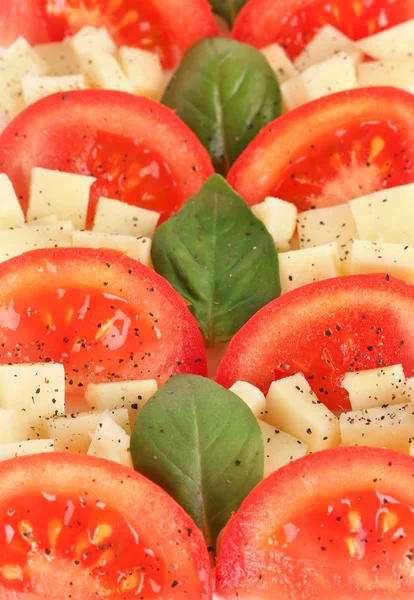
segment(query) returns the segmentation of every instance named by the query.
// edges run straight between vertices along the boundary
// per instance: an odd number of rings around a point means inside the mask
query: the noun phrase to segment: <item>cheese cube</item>
[[[405,379],[402,364],[392,366],[355,372],[350,372],[346,373],[342,382],[342,386],[347,390],[351,404],[352,410],[361,410],[385,405],[398,404],[406,401],[404,397],[405,391]]]
[[[353,89],[358,87],[355,64],[351,57],[346,52],[340,52],[327,60],[310,67],[303,72],[301,76],[303,78],[306,100],[311,101],[338,92]]]
[[[373,58],[381,60],[411,60],[414,56],[414,19],[412,19],[368,37],[359,40],[356,44],[359,49]]]
[[[263,393],[258,388],[247,382],[238,381],[229,389],[240,398],[248,405],[257,419],[265,419],[266,411],[266,399]]]
[[[30,221],[26,223],[26,227],[33,228],[31,227],[39,228],[53,224],[57,224],[58,222],[56,215],[49,215],[44,217]]]
[[[65,413],[65,375],[63,365],[50,363],[24,364],[0,365],[0,408],[12,409],[18,413],[17,418],[26,420],[32,430],[30,437],[38,437],[42,435],[44,420],[49,417]]]
[[[298,229],[300,244],[300,248],[308,248],[333,243],[337,244],[339,251],[340,261],[343,267],[350,253],[350,247],[354,238],[358,237],[356,226],[348,203],[335,206],[315,209],[302,212],[298,216]]]
[[[84,27],[79,31],[68,41],[76,55],[81,55],[90,52],[114,54],[116,50],[116,46],[108,32],[105,28],[98,28],[87,26],[89,27]]]
[[[264,477],[266,477],[278,469],[291,462],[306,455],[308,451],[307,445],[300,440],[288,434],[277,429],[265,422],[259,420],[259,425],[261,429],[264,446]]]
[[[94,456],[112,461],[133,468],[132,460],[130,452],[130,436],[110,417],[108,413],[105,413],[100,424],[94,432],[90,434],[91,442],[88,449],[88,454]]]
[[[29,227],[24,226],[20,228],[4,230],[0,230],[0,262],[7,260],[28,251],[38,248],[71,247],[71,243],[72,221],[66,222],[58,222],[54,224]]]
[[[409,184],[375,192],[351,201],[350,208],[357,227],[359,239],[404,244],[414,246],[414,184]]]
[[[10,116],[4,111],[3,111],[0,106],[0,134],[2,133],[7,126],[10,120]]]
[[[12,116],[24,107],[24,103],[21,80],[25,75],[44,75],[48,73],[49,68],[47,64],[33,49],[24,38],[18,38],[6,51],[0,64],[0,109]]]
[[[129,381],[94,384],[89,384],[85,392],[85,396],[89,406],[92,411],[114,410],[124,408],[128,409],[131,427],[133,427],[137,414],[158,389],[158,385],[156,380],[136,380]]]
[[[55,93],[73,90],[86,89],[85,76],[83,75],[68,75],[66,76],[25,76],[22,80],[22,86],[25,105],[27,106],[37,101],[42,98]]]
[[[72,75],[79,72],[79,63],[69,40],[66,40],[61,42],[55,42],[42,44],[34,46],[34,49],[48,65],[48,74],[52,76],[65,76]]]
[[[311,66],[321,63],[339,52],[344,51],[352,56],[353,62],[360,62],[363,57],[363,52],[357,47],[352,39],[348,37],[331,25],[327,24],[322,27],[316,34],[314,38],[310,41],[300,55],[294,61],[295,66],[299,71],[303,71]]]
[[[357,66],[357,77],[359,86],[363,87],[374,86],[394,86],[412,92],[414,84],[414,53],[412,62],[390,61],[377,61],[365,62]]]
[[[51,440],[44,440],[40,439],[38,440],[34,440],[14,442],[12,443],[0,444],[0,461],[2,461],[22,456],[54,452],[54,442]]]
[[[276,76],[277,80],[281,84],[299,74],[299,72],[288,56],[283,47],[276,43],[263,47],[261,50],[271,67]]]
[[[135,94],[155,99],[160,99],[164,89],[164,74],[159,56],[156,53],[138,48],[124,46],[119,49],[117,56],[120,65],[131,84]]]
[[[19,410],[0,408],[0,444],[6,444],[20,441],[28,439],[31,437],[32,433],[30,422],[23,413]]]
[[[49,437],[55,441],[55,451],[69,451],[81,453],[87,453],[90,443],[90,435],[101,425],[104,415],[108,414],[129,436],[131,432],[127,409],[117,409],[107,412],[97,412],[75,413],[46,421],[46,428]]]
[[[285,293],[304,285],[314,282],[339,276],[341,275],[339,256],[338,249],[336,244],[329,244],[327,245],[287,252],[279,255],[279,270],[282,292]]]
[[[349,266],[351,274],[386,273],[395,277],[414,284],[414,248],[408,245],[379,242],[375,242],[355,240],[351,250]]]
[[[79,56],[80,70],[86,77],[88,85],[92,87],[134,93],[133,87],[122,70],[118,62],[112,55],[99,53],[97,51],[84,54]]]
[[[412,377],[405,380],[405,388],[403,394],[404,398],[405,398],[404,402],[414,402],[414,377]]]
[[[20,226],[24,224],[24,215],[13,187],[12,183],[6,174],[0,174],[0,230],[10,227]]]
[[[281,84],[280,88],[284,107],[284,112],[292,110],[309,101],[304,81],[304,79],[301,74],[299,74]]]
[[[152,237],[160,216],[157,212],[133,206],[117,200],[102,197],[99,199],[94,220],[93,230],[99,232],[133,236],[141,236]]]
[[[273,382],[266,397],[267,405],[267,414],[266,421],[274,427],[283,431],[306,443],[311,452],[338,446],[340,441],[339,421],[336,417],[325,405],[320,402],[313,392],[304,376],[300,373],[295,375]]]
[[[27,219],[31,220],[54,214],[60,220],[71,220],[75,228],[85,228],[89,201],[90,190],[96,179],[93,177],[34,167],[32,168],[29,205]]]
[[[413,437],[414,425],[414,407],[412,403],[402,404],[378,407],[343,413],[340,417],[340,424],[342,445],[349,446],[361,446],[382,447],[407,453],[409,449],[409,439]]]
[[[277,198],[267,197],[263,202],[252,207],[252,211],[255,216],[262,221],[273,238],[275,242],[276,247],[279,252],[283,252],[289,250],[290,241],[294,234],[296,229],[296,223],[298,212],[296,206],[292,203]]]
[[[75,230],[72,235],[72,245],[76,247],[93,248],[101,248],[114,249],[123,252],[133,259],[137,260],[146,266],[151,267],[151,239],[147,237],[136,237],[124,235],[111,234],[101,233],[93,231],[81,231]]]

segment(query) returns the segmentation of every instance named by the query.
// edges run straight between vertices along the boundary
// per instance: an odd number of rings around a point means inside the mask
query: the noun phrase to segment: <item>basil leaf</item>
[[[273,71],[260,51],[250,46],[226,38],[209,38],[198,43],[188,50],[163,96],[162,102],[177,112],[179,116],[194,132],[209,152],[217,171],[223,174],[227,173],[234,161],[265,125],[281,114],[281,103],[279,85]]]
[[[231,26],[235,20],[237,15],[240,11],[242,7],[246,4],[247,0],[210,0],[210,3],[213,7],[214,12],[224,18]]]
[[[210,345],[228,341],[259,309],[281,294],[278,259],[273,239],[261,221],[256,218],[243,200],[220,175],[214,175],[207,180],[198,194],[186,202],[177,214],[159,227],[154,236],[152,246],[152,260],[156,271],[169,281],[173,286],[188,302],[204,337]]]
[[[169,380],[149,401],[138,414],[131,438],[131,453],[135,469],[162,487],[184,508],[204,534],[208,545],[214,548],[217,536],[232,514],[252,489],[263,478],[264,462],[263,441],[258,423],[248,406],[236,395],[208,379],[193,375],[179,375]]]

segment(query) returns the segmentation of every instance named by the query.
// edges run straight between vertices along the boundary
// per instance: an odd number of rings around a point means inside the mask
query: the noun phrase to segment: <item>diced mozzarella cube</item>
[[[71,235],[73,227],[70,221],[47,225],[40,225],[36,227],[23,227],[14,229],[0,230],[0,262],[7,260],[28,251],[38,248],[71,247]]]
[[[106,248],[118,250],[125,253],[130,257],[149,267],[152,265],[151,260],[151,239],[147,237],[136,237],[124,235],[101,233],[94,231],[81,231],[75,230],[72,235],[72,245],[76,247],[97,248]]]
[[[46,425],[48,436],[55,441],[55,451],[70,451],[82,453],[87,453],[90,443],[90,436],[100,425],[106,412],[89,412],[85,413],[74,413],[57,418],[47,420]],[[111,418],[130,436],[131,431],[129,423],[128,409],[116,409],[108,413]]]
[[[52,76],[64,76],[71,75],[79,71],[79,63],[69,40],[55,43],[47,43],[34,46],[34,49],[48,65],[48,73]]]
[[[414,53],[412,62],[392,61],[374,61],[361,63],[357,68],[357,77],[359,86],[363,87],[374,86],[393,86],[412,92],[414,85]]]
[[[54,452],[54,442],[51,440],[46,440],[40,439],[36,440],[21,441],[10,443],[0,444],[0,461],[2,461],[22,456]]]
[[[92,87],[134,93],[133,87],[122,70],[118,62],[112,55],[99,53],[95,51],[85,54],[79,56],[80,70],[87,78],[87,83]]]
[[[157,212],[133,206],[117,200],[101,197],[98,202],[93,228],[94,231],[106,233],[134,236],[141,236],[152,237],[160,216]]]
[[[284,107],[284,111],[288,111],[293,110],[303,104],[308,102],[308,98],[303,77],[299,74],[281,84],[280,88]]]
[[[292,461],[302,457],[307,454],[308,448],[306,444],[300,440],[288,434],[277,429],[265,422],[259,420],[259,425],[262,432],[264,447],[264,477],[266,477],[278,469]]]
[[[128,409],[131,427],[133,426],[136,416],[141,409],[156,392],[159,389],[156,380],[136,380],[129,381],[94,384],[89,384],[85,392],[85,396],[89,406],[92,411],[96,411],[111,410],[123,408]]]
[[[257,419],[266,419],[266,399],[263,393],[258,388],[247,382],[238,381],[229,389],[240,398],[248,405]]]
[[[339,421],[336,417],[325,405],[320,402],[313,392],[304,376],[299,373],[295,375],[273,382],[266,397],[267,405],[267,414],[266,421],[274,427],[288,433],[306,443],[311,451],[315,451],[338,446],[340,441]]]
[[[403,393],[405,398],[405,402],[410,402],[408,401],[414,402],[414,377],[412,377],[405,380],[405,389]]]
[[[44,226],[48,226],[49,225],[58,223],[58,220],[56,216],[52,214],[47,216],[30,221],[26,223],[26,226],[30,228],[34,227],[38,227],[40,228]]]
[[[300,55],[294,61],[295,66],[299,71],[303,71],[311,66],[318,64],[328,59],[339,52],[344,51],[348,54],[351,54],[354,62],[359,62],[363,56],[363,52],[357,47],[352,39],[348,37],[331,25],[327,24],[322,27],[316,34],[314,38],[310,41]]]
[[[404,403],[405,383],[405,378],[403,369],[401,364],[391,366],[355,372],[349,372],[345,374],[342,384],[349,394],[352,410],[358,410],[366,409],[386,405]]]
[[[338,249],[337,244],[330,244],[322,246],[298,250],[290,252],[286,252],[279,255],[279,270],[282,292],[285,293],[304,285],[314,282],[339,276],[341,273]]]
[[[86,89],[85,75],[68,75],[66,76],[25,76],[22,80],[22,87],[26,107],[42,98],[55,93],[74,90]]]
[[[383,60],[412,60],[414,56],[414,19],[412,19],[368,37],[359,40],[356,44],[363,52],[376,59]]]
[[[262,221],[273,238],[278,251],[283,252],[289,250],[290,241],[294,234],[296,227],[296,223],[298,211],[294,204],[277,198],[267,197],[263,202],[252,207],[252,211],[255,216]]]
[[[102,458],[133,468],[132,460],[130,452],[130,436],[110,417],[109,413],[105,413],[100,424],[94,432],[90,434],[91,441],[87,454]]]
[[[24,224],[24,215],[12,184],[10,180],[6,174],[0,174],[0,230],[10,227],[20,226]]]
[[[29,206],[27,216],[28,221],[54,214],[60,220],[71,220],[74,226],[80,229],[85,228],[89,201],[90,190],[96,179],[93,177],[35,167],[32,169],[31,178]]]
[[[343,413],[340,417],[340,424],[342,445],[349,446],[362,446],[383,447],[408,453],[409,449],[409,439],[413,437],[414,425],[414,407],[412,403],[402,404],[378,407]]]
[[[358,87],[355,64],[352,58],[346,52],[340,52],[324,62],[314,65],[305,70],[301,76],[304,82],[304,87],[307,101],[313,100],[338,92],[353,89]]]
[[[299,73],[295,66],[290,59],[283,47],[276,43],[263,47],[261,50],[275,74],[279,84],[281,84],[299,74]]]
[[[87,26],[89,27],[84,27],[73,36],[69,41],[76,55],[81,55],[90,52],[106,53],[113,54],[116,50],[116,46],[108,32],[105,28],[97,28]]]
[[[358,232],[358,237],[363,240],[378,241],[414,245],[414,183],[383,190],[352,200],[349,204]]]
[[[375,242],[355,240],[351,250],[349,266],[351,274],[385,273],[414,284],[414,248],[408,245],[379,242]]]
[[[33,433],[30,426],[30,420],[26,418],[26,414],[17,409],[11,408],[8,409],[0,408],[0,443],[5,444],[29,439]]]
[[[160,99],[164,89],[164,74],[159,56],[156,53],[138,48],[124,46],[119,49],[117,56],[120,65],[129,81],[132,85],[135,94],[155,99]]]

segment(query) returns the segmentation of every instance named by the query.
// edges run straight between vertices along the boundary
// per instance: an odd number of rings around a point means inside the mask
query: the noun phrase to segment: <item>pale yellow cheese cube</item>
[[[123,252],[133,259],[137,260],[146,266],[151,267],[151,239],[147,237],[136,237],[124,235],[101,233],[94,231],[83,231],[75,230],[72,235],[72,245],[76,247],[97,248],[107,248],[117,250]]]
[[[24,215],[12,184],[10,180],[6,174],[0,174],[0,230],[10,227],[20,226],[24,224]]]
[[[34,46],[34,49],[48,65],[48,74],[52,76],[62,76],[73,75],[79,71],[79,64],[69,39],[61,42],[55,42],[42,44]]]
[[[68,75],[66,76],[25,76],[22,80],[22,86],[25,105],[27,106],[39,100],[44,97],[60,92],[64,92],[74,90],[86,89],[85,75]]]
[[[29,206],[27,216],[28,221],[50,215],[56,215],[59,220],[70,220],[77,229],[85,228],[88,209],[90,190],[96,179],[93,177],[35,167],[32,170],[31,177]]]
[[[324,62],[311,66],[302,73],[301,77],[303,78],[306,101],[310,101],[335,93],[356,88],[358,85],[355,64],[352,58],[346,52],[340,52]]]
[[[412,403],[384,406],[343,413],[340,417],[341,443],[346,446],[359,446],[382,447],[407,453],[409,449],[409,440],[413,437],[414,427],[414,407]]]
[[[282,294],[307,284],[339,276],[341,275],[340,262],[337,244],[327,244],[329,245],[320,246],[313,248],[309,248],[283,253],[279,255],[279,270]]]
[[[381,60],[412,60],[414,56],[414,19],[412,19],[382,31],[378,33],[355,42],[359,49],[373,58]]]
[[[96,51],[80,55],[79,54],[80,72],[86,76],[88,85],[95,88],[104,89],[134,93],[133,87],[131,83],[127,78],[117,60],[111,54],[105,54]]]
[[[132,381],[115,382],[95,384],[89,384],[86,389],[85,396],[91,410],[96,411],[111,410],[123,408],[128,409],[131,427],[133,426],[136,416],[141,409],[158,390],[158,385],[156,380],[136,380]]]
[[[405,402],[405,375],[401,364],[391,366],[355,372],[349,372],[345,374],[342,384],[349,394],[350,403],[353,410],[361,410],[385,405],[398,404]]]
[[[349,270],[350,274],[385,273],[395,277],[414,284],[414,247],[403,244],[355,240],[352,246],[349,263]]]
[[[411,92],[414,85],[414,52],[412,62],[406,61],[374,61],[361,63],[357,68],[357,76],[359,87],[378,86],[394,86],[407,91]]]
[[[278,469],[291,462],[306,455],[308,451],[307,445],[300,440],[288,434],[277,429],[263,421],[259,421],[259,425],[262,433],[264,448],[264,477],[266,477]]]
[[[414,402],[414,377],[410,377],[412,378],[407,378],[405,382],[405,388],[403,393],[405,400],[403,401],[408,402]]]
[[[240,398],[248,405],[257,419],[266,419],[266,399],[263,393],[258,388],[247,382],[238,381],[229,389]]]
[[[133,206],[117,200],[101,197],[98,202],[93,226],[93,230],[98,232],[123,235],[152,237],[161,214],[157,212]]]
[[[290,241],[295,233],[296,227],[296,223],[298,212],[296,207],[293,203],[282,200],[278,198],[271,197],[267,197],[264,202],[254,205],[251,209],[254,215],[262,221],[273,238],[278,252],[284,252],[289,250]]]
[[[135,94],[152,98],[157,100],[161,98],[164,88],[164,74],[159,56],[156,53],[138,48],[124,46],[119,49],[117,56],[120,65],[131,84]]]
[[[414,183],[383,190],[352,200],[349,204],[357,229],[359,238],[363,240],[378,241],[414,245]]]
[[[26,413],[21,410],[12,408],[0,408],[0,444],[6,444],[20,441],[28,439],[32,436],[32,430],[30,426],[30,419],[26,419]]]
[[[42,225],[30,227],[25,226],[14,229],[0,230],[0,262],[7,260],[28,251],[38,248],[71,247],[71,235],[73,227],[71,221],[67,221],[46,225]]]
[[[46,440],[41,439],[35,440],[21,441],[3,444],[0,443],[0,461],[2,461],[22,456],[54,452],[54,442],[51,440]]]
[[[283,431],[306,443],[311,452],[338,446],[340,441],[339,421],[336,417],[325,405],[320,402],[313,392],[304,376],[300,372],[299,374],[273,382],[266,397],[267,405],[267,414],[266,421],[274,427]]]
[[[309,101],[304,80],[301,74],[296,76],[283,82],[280,87],[284,108],[284,112],[292,110]]]
[[[89,26],[83,28],[79,31],[70,39],[68,41],[76,55],[82,55],[86,53],[91,52],[114,54],[116,50],[116,46],[109,33],[105,28],[97,28]]]
[[[89,446],[87,454],[115,462],[131,468],[133,468],[132,460],[130,452],[130,436],[110,417],[108,413],[105,413],[100,424],[94,432],[90,434],[91,442]]]
[[[281,84],[299,74],[299,72],[288,56],[283,47],[276,43],[263,47],[261,50],[271,67],[276,76],[277,80]]]
[[[56,216],[52,214],[47,216],[30,221],[26,222],[26,226],[30,228],[35,227],[41,228],[41,227],[50,225],[58,223],[58,220]]]
[[[311,66],[321,63],[339,52],[344,51],[352,56],[354,62],[358,62],[362,60],[363,56],[363,52],[356,46],[353,40],[331,25],[327,24],[320,29],[298,57],[294,61],[295,66],[299,71],[303,71]]]

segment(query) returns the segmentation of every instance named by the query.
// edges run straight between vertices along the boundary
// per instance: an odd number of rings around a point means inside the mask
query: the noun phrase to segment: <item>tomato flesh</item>
[[[288,200],[296,205],[299,211],[345,203],[352,199],[389,187],[393,187],[409,183],[412,178],[410,161],[407,157],[407,135],[400,125],[390,120],[386,122],[373,120],[352,124],[330,132],[328,136],[316,137],[311,145],[300,152],[297,157],[290,160],[271,195]]]
[[[165,566],[156,549],[151,548],[151,543],[142,536],[128,520],[115,509],[102,502],[90,502],[87,496],[64,495],[47,492],[33,492],[9,499],[0,509],[0,581],[4,588],[21,592],[33,592],[33,581],[43,569],[53,568],[54,563],[69,562],[82,574],[90,576],[95,582],[96,588],[104,597],[135,597],[140,594],[146,598],[158,598],[164,588]]]

